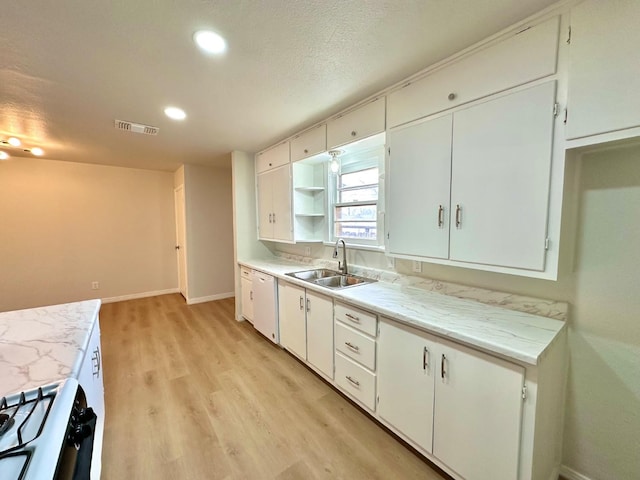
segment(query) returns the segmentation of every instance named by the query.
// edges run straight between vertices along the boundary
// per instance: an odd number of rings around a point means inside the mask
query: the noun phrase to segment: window
[[[377,245],[381,243],[381,236],[378,221],[379,214],[378,201],[380,197],[381,184],[379,180],[384,163],[384,146],[380,146],[361,152],[348,154],[340,157],[340,172],[331,175],[331,183],[333,187],[331,208],[332,216],[330,238],[332,242],[339,238],[343,238],[347,243],[354,244]]]

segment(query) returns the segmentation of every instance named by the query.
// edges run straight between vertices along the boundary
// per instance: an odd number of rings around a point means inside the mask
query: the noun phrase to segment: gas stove
[[[29,391],[5,397],[0,400],[0,479],[5,480],[37,480],[88,479],[93,445],[93,429],[95,425],[95,415],[91,409],[87,407],[84,393],[75,379],[71,378],[63,382],[45,386]]]

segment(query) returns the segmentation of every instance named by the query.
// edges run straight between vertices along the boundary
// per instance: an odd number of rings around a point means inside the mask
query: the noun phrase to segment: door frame
[[[174,200],[176,231],[176,253],[178,284],[178,290],[186,300],[188,300],[187,263],[186,232],[186,211],[184,185],[180,185],[174,189]],[[182,229],[180,226],[180,216],[182,219]],[[181,201],[182,209],[179,208],[179,200]],[[182,278],[181,271],[184,270],[184,278]],[[180,238],[181,233],[183,241],[181,245]]]

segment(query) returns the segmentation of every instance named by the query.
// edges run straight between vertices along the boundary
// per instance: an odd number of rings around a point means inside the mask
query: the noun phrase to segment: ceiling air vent
[[[149,135],[157,135],[159,131],[159,127],[150,126],[116,119],[114,122],[114,125],[116,129],[127,131],[134,133],[139,133]]]

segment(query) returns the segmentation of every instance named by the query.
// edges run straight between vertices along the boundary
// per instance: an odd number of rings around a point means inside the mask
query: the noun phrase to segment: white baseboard
[[[560,468],[560,474],[565,478],[569,480],[591,480],[590,478],[564,465],[563,464]]]
[[[179,288],[169,289],[156,291],[144,292],[112,297],[101,299],[102,303],[110,303],[123,301],[150,297],[168,294],[179,293]]]
[[[227,292],[225,293],[212,295],[203,297],[191,298],[187,299],[187,304],[189,305],[201,303],[229,298],[235,296],[235,292]]]

